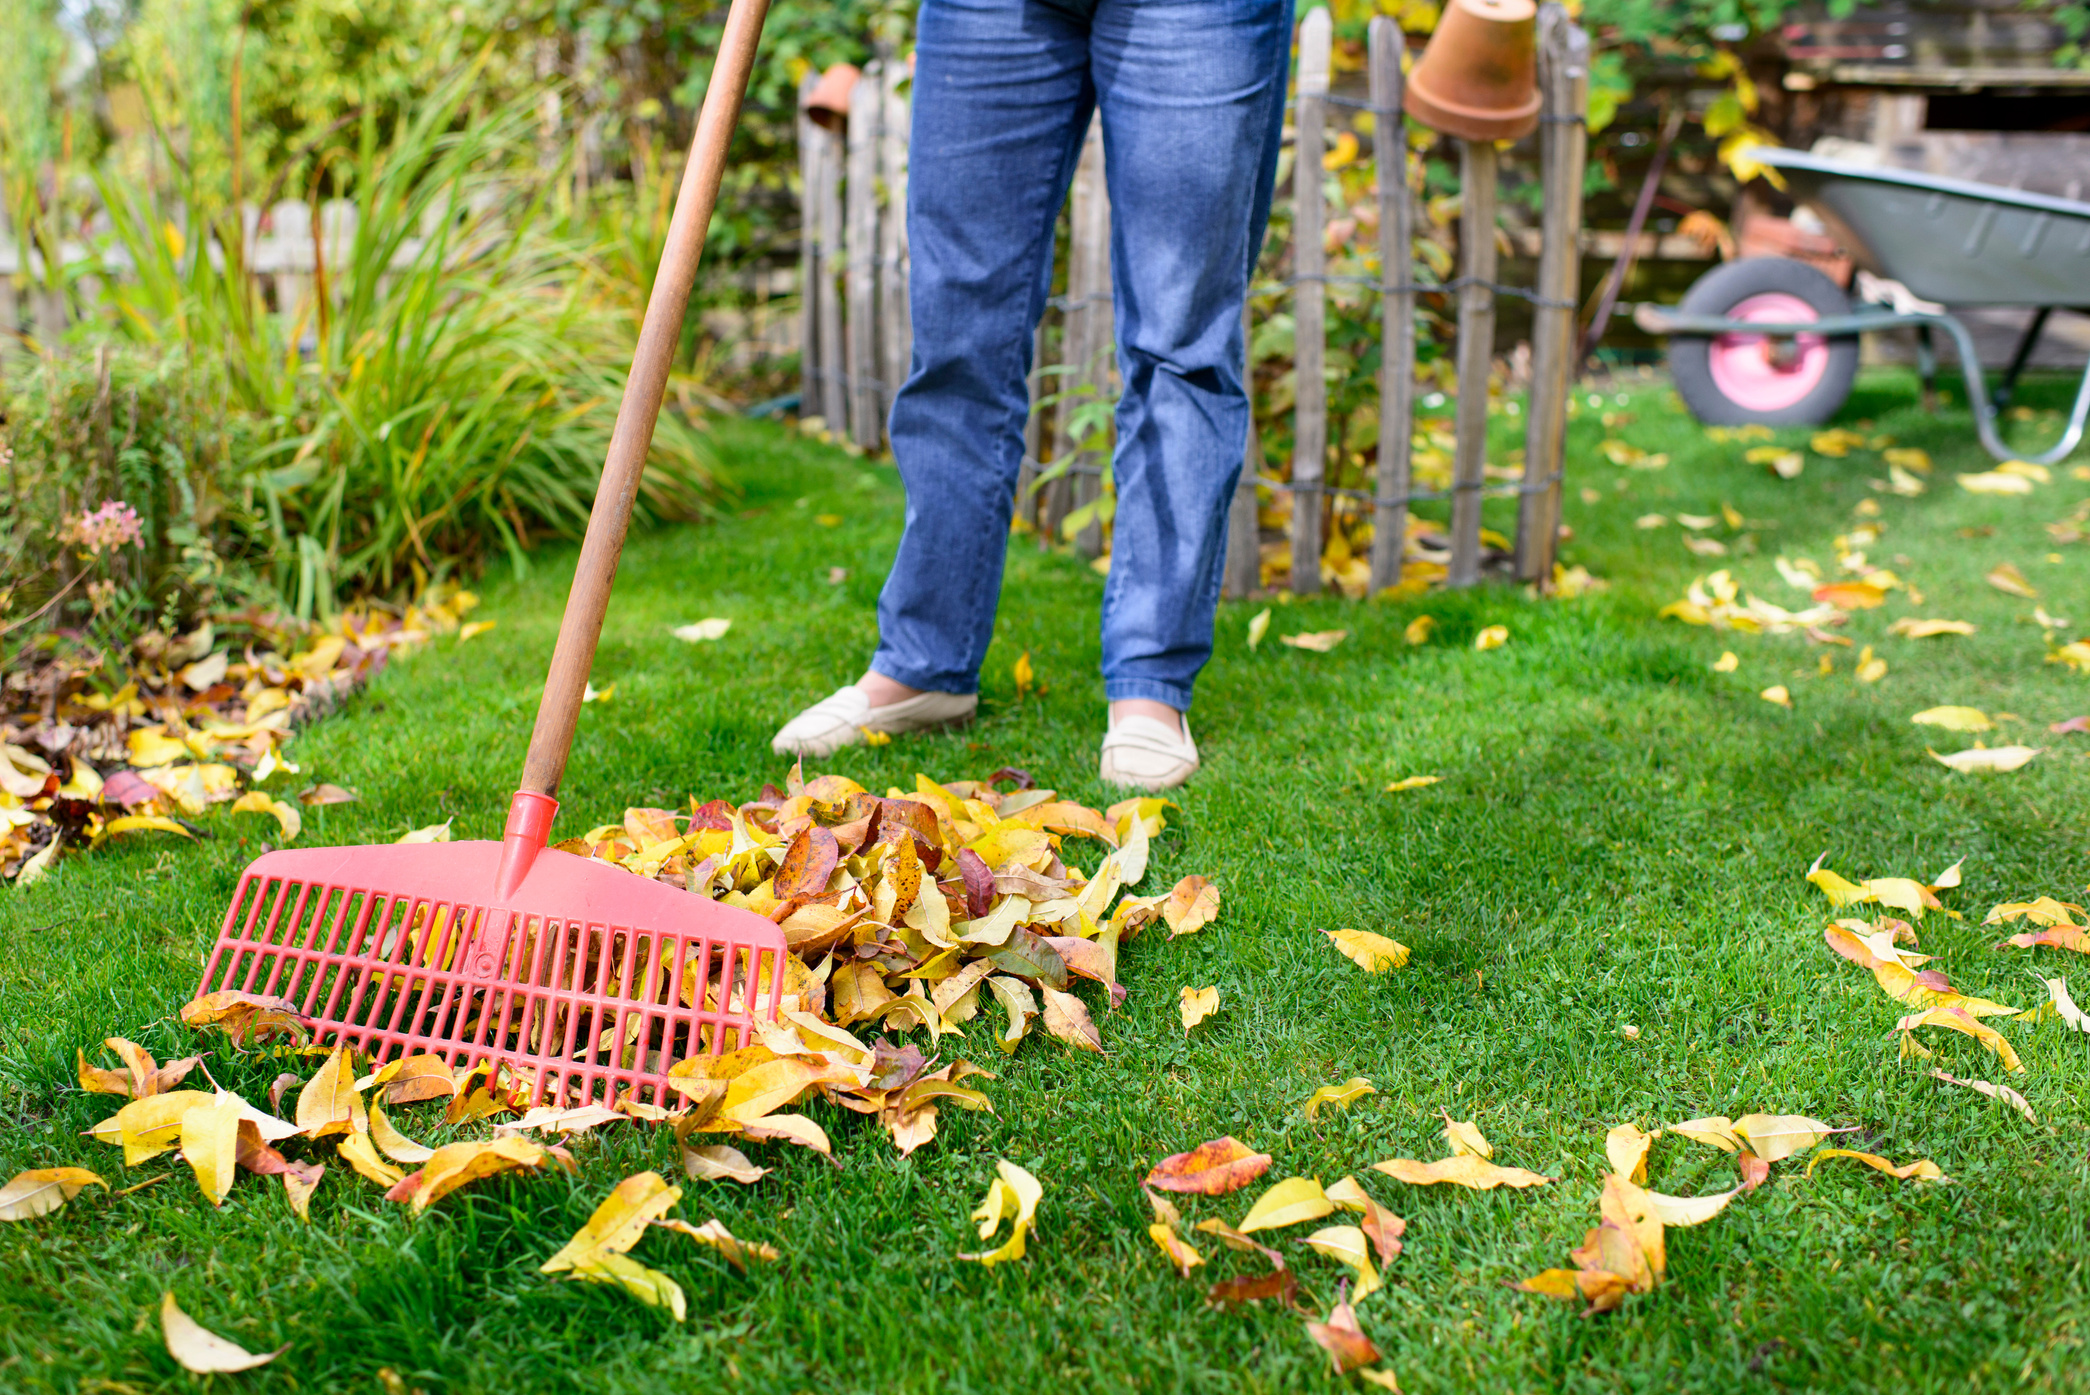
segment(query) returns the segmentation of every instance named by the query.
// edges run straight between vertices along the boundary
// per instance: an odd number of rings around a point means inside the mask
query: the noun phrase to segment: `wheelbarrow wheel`
[[[1742,333],[1676,336],[1671,339],[1668,357],[1675,389],[1693,414],[1705,425],[1817,425],[1828,421],[1849,397],[1858,363],[1859,343],[1855,336],[1796,335],[1783,338]],[[1723,264],[1697,280],[1679,307],[1685,313],[1764,323],[1797,323],[1850,314],[1850,303],[1842,289],[1815,267],[1785,257],[1758,257]]]

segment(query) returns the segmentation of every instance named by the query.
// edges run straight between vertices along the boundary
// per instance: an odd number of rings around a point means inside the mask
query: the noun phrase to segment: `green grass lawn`
[[[2090,962],[2054,949],[1997,951],[1979,919],[1995,901],[2079,894],[2090,877],[2085,736],[2048,736],[2046,724],[2090,711],[2090,676],[2048,662],[2032,605],[1983,583],[1998,561],[2018,564],[2051,612],[2090,624],[2090,552],[2045,533],[2090,493],[2065,467],[2029,498],[1974,497],[1952,476],[1988,468],[1962,412],[1924,416],[1907,378],[1867,379],[1844,416],[1936,457],[1928,494],[1905,499],[1867,487],[1887,469],[1866,449],[1784,481],[1701,434],[1657,383],[1580,412],[1571,431],[1566,556],[1611,582],[1606,592],[1543,603],[1501,584],[1401,603],[1282,602],[1258,651],[1243,636],[1260,602],[1226,604],[1194,718],[1207,763],[1164,836],[1145,891],[1203,871],[1224,889],[1221,920],[1194,938],[1140,937],[1122,955],[1125,1006],[1098,1016],[1108,1054],[1078,1055],[1039,1031],[1004,1059],[985,1012],[956,1051],[999,1072],[992,1115],[945,1112],[937,1142],[904,1160],[872,1121],[816,1103],[834,1162],[782,1144],[747,1145],[773,1172],[755,1185],[687,1182],[679,1213],[779,1247],[782,1261],[740,1276],[710,1252],[660,1234],[634,1252],[689,1290],[684,1326],[609,1291],[536,1272],[621,1176],[650,1167],[681,1178],[669,1132],[621,1125],[576,1140],[579,1173],[475,1183],[417,1219],[336,1162],[300,1225],[273,1180],[245,1175],[216,1213],[172,1154],[126,1171],[116,1151],[79,1136],[120,1102],[76,1089],[73,1051],[122,1034],[167,1057],[206,1049],[216,1078],[258,1101],[281,1065],[177,1024],[224,905],[267,820],[214,816],[207,844],[135,836],[0,898],[0,1167],[94,1166],[117,1188],[174,1174],[121,1199],[93,1190],[53,1217],[0,1227],[0,1391],[302,1390],[379,1392],[1323,1389],[1332,1379],[1294,1314],[1207,1308],[1205,1288],[1251,1263],[1197,1235],[1208,1264],[1181,1281],[1149,1240],[1138,1178],[1161,1156],[1229,1132],[1276,1156],[1271,1177],[1355,1175],[1408,1223],[1407,1246],[1358,1315],[1408,1392],[2090,1389],[2090,1036],[2002,1020],[2028,1069],[2012,1078],[1970,1038],[1924,1032],[1941,1068],[2021,1088],[2039,1125],[1896,1056],[1897,1004],[1821,942],[1829,904],[1802,877],[1820,852],[1845,876],[1930,876],[1963,857],[1966,881],[1920,931],[1957,988],[2029,1007],[2042,995],[2028,968],[2070,973],[2090,1004]],[[903,502],[894,473],[760,424],[720,427],[742,495],[728,523],[633,538],[595,672],[614,699],[586,707],[564,794],[565,833],[694,793],[743,799],[784,774],[767,741],[784,717],[860,671]],[[308,812],[304,845],[382,840],[454,815],[459,837],[498,837],[563,599],[571,553],[544,553],[532,578],[484,587],[491,634],[410,658],[290,749],[305,775],[358,788],[362,802]],[[1757,1111],[1804,1113],[1854,1131],[1835,1143],[1943,1166],[1951,1185],[1901,1183],[1845,1163],[1787,1162],[1715,1221],[1669,1234],[1669,1281],[1605,1318],[1504,1287],[1557,1264],[1595,1222],[1607,1127]],[[1021,766],[1070,796],[1099,805],[1098,577],[1079,560],[1016,542],[976,728],[842,753],[827,766],[875,788]],[[1855,616],[1844,632],[1888,660],[1883,680],[1858,684],[1853,650],[1658,621],[1694,575],[1725,564],[1766,600],[1806,606],[1772,567],[1780,552],[1835,566],[1834,538],[1875,502],[1884,534],[1867,552],[1924,593]],[[1406,1188],[1366,1168],[1387,1156],[1442,1157],[1440,1109],[1481,1126],[1498,1160],[1560,1179],[1531,1193]],[[998,1157],[1029,1167],[1046,1189],[1028,1259],[991,1269],[956,1261]],[[1988,738],[2053,748],[2012,775],[1959,776],[1925,755],[1971,742],[1908,721],[1938,703],[2016,715]],[[162,1348],[156,1307],[166,1288],[207,1328],[283,1359],[243,1376],[187,1377]],[[1674,1136],[1656,1144],[1650,1184],[1683,1195],[1733,1186],[1731,1159]],[[1730,559],[1700,559],[1640,514],[1718,514],[1724,501],[1751,521]],[[1343,926],[1386,932],[1414,948],[1406,969],[1369,977],[1312,931]],[[1323,1314],[1344,1270],[1304,1249],[1301,1229],[1277,1234]],[[1973,620],[1974,636],[1912,641],[1886,633],[1902,614]],[[1299,1102],[1355,1074],[1379,1092],[1309,1123]],[[1607,434],[1671,456],[1665,470],[1619,470],[1596,450]],[[1211,984],[1224,1007],[1185,1039],[1176,989]],[[735,622],[722,643],[683,645],[667,629],[712,614]],[[1327,655],[1280,646],[1278,635],[1341,627],[1351,637]],[[1252,1192],[1185,1202],[1186,1220],[1242,1215]],[[1045,693],[1019,705],[1009,669],[1028,650]],[[434,1105],[399,1120],[423,1142],[443,1139]],[[1401,631],[1423,612],[1441,622],[1432,643],[1410,648]],[[1472,636],[1499,622],[1510,643],[1475,653]],[[1386,795],[1387,780],[1415,773],[1443,783]],[[1756,696],[1774,682],[1791,688],[1789,712]]]

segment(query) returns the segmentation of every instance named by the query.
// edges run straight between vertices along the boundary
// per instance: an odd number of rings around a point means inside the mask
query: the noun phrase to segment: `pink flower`
[[[105,549],[113,551],[127,545],[142,546],[142,522],[136,510],[126,502],[108,500],[97,510],[66,520],[58,535],[59,543],[83,545],[89,552],[98,555]]]

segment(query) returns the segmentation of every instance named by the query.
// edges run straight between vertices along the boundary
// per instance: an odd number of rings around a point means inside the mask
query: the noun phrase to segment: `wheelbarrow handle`
[[[769,0],[732,0],[670,223],[552,657],[521,779],[521,795],[555,796],[564,773],[617,568],[680,337],[705,238],[718,196],[729,146],[750,77]]]

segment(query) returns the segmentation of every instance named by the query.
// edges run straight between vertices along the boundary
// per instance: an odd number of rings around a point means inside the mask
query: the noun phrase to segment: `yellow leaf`
[[[281,1174],[288,1203],[299,1219],[309,1222],[310,1199],[325,1171],[324,1165],[306,1164],[303,1170],[292,1168]]]
[[[722,639],[730,629],[733,622],[730,618],[709,617],[695,622],[676,627],[671,632],[674,638],[691,643],[716,641]]]
[[[1040,984],[1039,991],[1044,1000],[1043,1023],[1052,1035],[1081,1050],[1102,1054],[1100,1034],[1094,1024],[1086,1007],[1078,997]]]
[[[459,627],[457,643],[461,645],[480,634],[490,631],[496,627],[497,620],[467,622]]]
[[[1501,647],[1509,641],[1509,632],[1507,626],[1498,624],[1485,627],[1476,634],[1472,647],[1477,651],[1487,651]]]
[[[1978,473],[1960,473],[1957,478],[1960,487],[1972,493],[1986,495],[2030,495],[2035,487],[2033,481],[2022,476],[1998,470]]]
[[[1477,1190],[1489,1190],[1502,1185],[1522,1189],[1547,1184],[1552,1178],[1519,1168],[1505,1168],[1471,1154],[1459,1154],[1434,1163],[1423,1163],[1410,1159],[1396,1158],[1373,1164],[1373,1168],[1410,1185],[1454,1184]]]
[[[170,1355],[186,1370],[201,1374],[242,1371],[268,1363],[288,1349],[287,1345],[273,1352],[258,1355],[210,1332],[192,1320],[178,1305],[171,1290],[162,1295],[161,1319],[165,1344]]]
[[[1242,1233],[1287,1226],[1321,1218],[1337,1208],[1327,1197],[1317,1180],[1293,1176],[1271,1186],[1258,1199],[1238,1227]]]
[[[338,1153],[356,1171],[367,1179],[388,1190],[400,1183],[405,1175],[400,1169],[388,1163],[381,1157],[368,1134],[359,1132],[343,1134],[337,1146]]]
[[[276,818],[286,841],[294,841],[301,831],[301,815],[295,807],[279,799],[273,799],[262,791],[254,790],[240,796],[230,807],[230,812],[258,812],[270,814]]]
[[[376,1104],[370,1108],[369,1123],[371,1141],[386,1155],[398,1162],[413,1166],[425,1163],[433,1154],[433,1150],[408,1138],[395,1128]]]
[[[2039,594],[2017,567],[2007,561],[1999,564],[1985,575],[1985,579],[1989,585],[2006,593],[2028,599],[2037,599]]]
[[[1314,1250],[1352,1268],[1358,1276],[1358,1281],[1350,1296],[1352,1300],[1360,1299],[1381,1288],[1381,1281],[1371,1262],[1367,1239],[1362,1229],[1353,1224],[1322,1228],[1306,1238],[1306,1244]]]
[[[221,1092],[213,1102],[186,1109],[180,1118],[180,1139],[183,1158],[188,1162],[204,1195],[215,1207],[221,1205],[231,1189],[237,1173],[239,1125],[246,1106],[237,1096]]]
[[[1803,1116],[1752,1114],[1733,1120],[1732,1133],[1752,1155],[1766,1162],[1777,1162],[1795,1153],[1812,1147],[1836,1130],[1827,1125]]]
[[[1333,630],[1280,636],[1280,642],[1286,646],[1316,652],[1329,652],[1347,637],[1348,630]]]
[[[1191,1268],[1203,1263],[1202,1256],[1192,1247],[1183,1240],[1173,1226],[1159,1222],[1148,1225],[1148,1233],[1180,1276],[1187,1277]]]
[[[730,1180],[743,1184],[752,1184],[766,1174],[769,1169],[757,1166],[738,1150],[726,1145],[686,1147],[681,1151],[686,1173],[694,1180]]]
[[[1613,1171],[1638,1184],[1646,1183],[1646,1160],[1652,1144],[1662,1131],[1651,1134],[1642,1131],[1633,1124],[1625,1123],[1614,1127],[1606,1133],[1606,1154]]]
[[[1994,724],[1984,712],[1970,707],[1958,706],[1941,706],[1927,709],[1912,716],[1912,724],[1929,725],[1960,732],[1980,732],[1991,730]]]
[[[1338,950],[1368,972],[1377,973],[1404,967],[1409,960],[1410,950],[1396,941],[1376,933],[1351,929],[1342,929],[1335,931],[1323,931]]]
[[[1927,1073],[1934,1078],[1971,1089],[2007,1104],[2023,1116],[2027,1121],[2036,1125],[2038,1121],[2030,1105],[2021,1094],[2007,1087],[1976,1079],[1963,1079],[1934,1068]]]
[[[1734,1130],[1734,1122],[1726,1116],[1713,1116],[1670,1125],[1664,1132],[1674,1133],[1731,1154],[1739,1151],[1742,1145]]]
[[[451,825],[455,816],[441,823],[413,830],[397,841],[402,844],[421,844],[451,842],[452,838]]]
[[[109,821],[102,828],[103,833],[110,836],[133,831],[159,831],[175,833],[185,837],[194,837],[187,828],[173,818],[154,815],[123,815]]]
[[[1968,622],[1945,619],[1920,619],[1912,617],[1904,617],[1895,621],[1889,628],[1890,633],[1913,639],[1919,639],[1947,635],[1968,635],[1975,632],[1976,627]]]
[[[1440,782],[1443,777],[1432,775],[1416,775],[1395,780],[1385,786],[1385,792],[1394,793],[1428,786]]]
[[[680,1286],[670,1277],[637,1262],[624,1254],[604,1252],[574,1266],[571,1272],[575,1278],[620,1288],[628,1295],[650,1306],[667,1309],[676,1321],[680,1322],[686,1319],[686,1296]]]
[[[1685,1227],[1695,1226],[1718,1215],[1742,1190],[1737,1188],[1727,1192],[1695,1197],[1683,1198],[1652,1192],[1643,1193],[1652,1213],[1664,1226]]]
[[[343,1045],[336,1048],[325,1064],[301,1090],[294,1115],[299,1128],[309,1137],[318,1138],[336,1133],[361,1132],[369,1128],[365,1106],[354,1084],[353,1058],[349,1047]]]
[[[2003,923],[2023,918],[2041,926],[2056,927],[2070,926],[2077,923],[2071,913],[2082,914],[2083,907],[2070,903],[2063,903],[2051,897],[2042,896],[2033,901],[2002,903],[1994,906],[1983,920],[1983,925]]]
[[[453,1143],[437,1149],[420,1171],[410,1174],[385,1194],[388,1200],[410,1203],[418,1213],[442,1197],[473,1181],[518,1167],[535,1169],[549,1154],[536,1143],[513,1135],[482,1142],[472,1141]]]
[[[1179,989],[1179,1014],[1186,1033],[1214,1013],[1219,1008],[1220,996],[1217,986],[1198,989],[1185,986]]]
[[[1161,914],[1173,937],[1195,933],[1216,918],[1220,907],[1220,890],[1201,875],[1189,875],[1178,882],[1162,906]]]
[[[1474,1124],[1469,1121],[1460,1121],[1452,1119],[1447,1111],[1440,1111],[1439,1116],[1445,1120],[1443,1135],[1452,1149],[1452,1156],[1472,1156],[1484,1159],[1492,1158],[1492,1146]]]
[[[1411,646],[1419,646],[1427,642],[1438,623],[1433,616],[1425,614],[1414,618],[1404,629],[1403,634],[1404,642]]]
[[[1318,1087],[1303,1104],[1304,1115],[1309,1120],[1317,1119],[1322,1106],[1330,1104],[1346,1109],[1352,1102],[1366,1095],[1378,1093],[1372,1083],[1364,1077],[1354,1077],[1342,1084]]]
[[[1247,645],[1252,650],[1256,649],[1268,631],[1272,614],[1270,608],[1265,607],[1250,620],[1247,629]]]
[[[1759,696],[1766,701],[1790,710],[1793,706],[1789,691],[1785,685],[1773,685],[1762,690]]]
[[[644,1234],[650,1222],[664,1215],[681,1198],[681,1189],[668,1184],[657,1172],[645,1171],[625,1178],[596,1208],[586,1223],[565,1245],[541,1266],[540,1273],[555,1273],[570,1269],[603,1253],[626,1254]]]
[[[92,1131],[93,1136],[105,1142],[123,1144],[126,1166],[135,1166],[179,1146],[182,1116],[190,1109],[216,1103],[214,1095],[202,1091],[176,1090],[132,1101]]]
[[[1938,1165],[1927,1159],[1897,1166],[1883,1156],[1854,1150],[1842,1149],[1826,1149],[1819,1152],[1810,1160],[1806,1173],[1810,1178],[1820,1161],[1835,1158],[1850,1158],[1878,1171],[1902,1180],[1947,1181]]]
[[[2021,1074],[2025,1068],[2010,1042],[1971,1014],[1961,1009],[1946,1007],[1933,1007],[1924,1012],[1905,1016],[1896,1025],[1898,1030],[1906,1032],[1921,1026],[1939,1026],[1973,1037],[1998,1057],[2007,1071]]]
[[[106,1190],[107,1184],[94,1172],[79,1167],[56,1167],[22,1171],[0,1189],[0,1221],[16,1222],[55,1212],[87,1186],[102,1186]]]
[[[1034,1222],[1036,1208],[1042,1196],[1042,1188],[1033,1175],[1010,1161],[1000,1160],[996,1164],[997,1175],[980,1207],[970,1217],[979,1223],[979,1236],[983,1241],[994,1234],[1004,1219],[1012,1220],[1011,1236],[1003,1245],[994,1251],[959,1255],[959,1259],[977,1261],[985,1265],[1022,1259],[1025,1251],[1025,1239]]]
[[[1019,701],[1034,687],[1035,677],[1033,667],[1028,650],[1024,650],[1012,666],[1012,679]]]
[[[1713,671],[1725,673],[1738,671],[1739,663],[1738,657],[1731,651],[1723,651],[1720,657],[1713,665]]]
[[[153,726],[131,731],[126,738],[130,765],[139,768],[148,768],[166,765],[187,758],[190,752],[186,744],[169,736],[163,726]]]
[[[1927,752],[1939,763],[1961,773],[1997,773],[2013,771],[2020,768],[2041,754],[2044,748],[2034,748],[2022,745],[2007,745],[1993,748],[1978,746],[1968,750],[1942,755],[1934,751]]]

